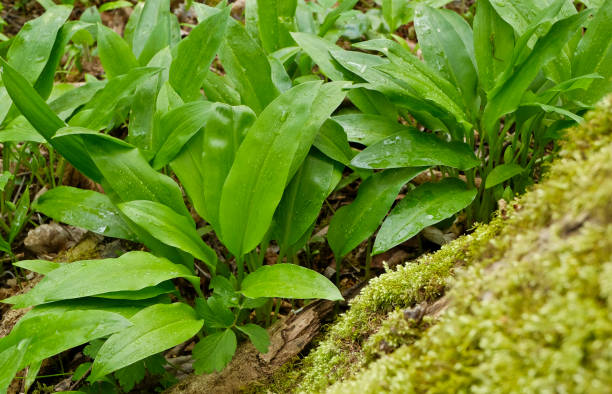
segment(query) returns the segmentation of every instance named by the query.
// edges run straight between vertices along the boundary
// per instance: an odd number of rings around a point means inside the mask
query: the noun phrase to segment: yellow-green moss
[[[587,124],[568,131],[568,139],[544,182],[514,203],[505,221],[500,217],[442,248],[439,252],[421,258],[373,280],[352,303],[350,308],[329,330],[324,340],[302,361],[275,378],[268,390],[282,392],[294,391],[317,392],[327,390],[338,392],[453,392],[462,391],[489,392],[527,391],[572,392],[612,392],[612,224],[612,103],[608,98],[588,118]],[[400,310],[424,302],[431,302],[445,295],[453,302],[438,319],[431,319],[417,326],[406,320]],[[399,347],[396,351],[375,361],[370,361]]]

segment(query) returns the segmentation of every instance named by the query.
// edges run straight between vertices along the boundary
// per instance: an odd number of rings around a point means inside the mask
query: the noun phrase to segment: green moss
[[[333,385],[329,390],[340,392],[454,392],[459,391],[500,392],[524,389],[530,391],[612,392],[612,271],[612,104],[609,98],[587,117],[587,124],[568,131],[568,139],[551,168],[546,180],[517,201],[500,217],[442,248],[439,252],[421,258],[373,280],[352,303],[350,309],[329,330],[325,338],[309,356],[275,378],[269,390],[279,392],[297,391],[320,392]],[[431,303],[443,296],[451,302],[438,318],[426,318],[417,324],[405,318],[402,310],[423,303]]]

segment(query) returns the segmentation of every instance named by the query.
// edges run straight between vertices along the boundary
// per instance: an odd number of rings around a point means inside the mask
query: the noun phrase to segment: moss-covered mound
[[[421,258],[373,280],[308,357],[279,373],[263,391],[342,392],[356,393],[377,392],[578,392],[601,393],[612,392],[612,100],[608,99],[588,117],[586,125],[568,131],[568,139],[544,182],[503,210],[491,224],[481,226],[472,233],[445,246],[438,252]]]

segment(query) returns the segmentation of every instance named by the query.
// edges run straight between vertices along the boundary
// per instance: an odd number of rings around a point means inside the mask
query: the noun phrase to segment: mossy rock
[[[610,97],[588,116],[585,124],[568,131],[567,139],[543,182],[499,212],[491,224],[478,226],[473,233],[446,245],[436,253],[427,255],[374,279],[351,304],[351,308],[332,325],[324,338],[307,357],[288,366],[265,385],[252,390],[267,392],[336,392],[340,393],[411,392],[565,392],[612,393],[612,101]]]

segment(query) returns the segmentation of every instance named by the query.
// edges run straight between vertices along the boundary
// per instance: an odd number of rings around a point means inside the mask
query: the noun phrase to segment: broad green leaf
[[[432,130],[450,130],[456,138],[460,138],[469,124],[465,113],[459,104],[452,99],[435,84],[413,71],[414,67],[408,67],[402,63],[391,63],[387,60],[374,55],[364,54],[359,52],[334,49],[331,53],[335,60],[352,73],[366,80],[369,88],[377,90],[387,96],[390,101],[398,106],[409,110],[412,116]]]
[[[164,294],[170,293],[176,290],[174,284],[168,280],[161,283],[155,286],[150,286],[139,290],[131,291],[120,291],[104,293],[95,296],[95,297],[108,299],[123,300],[145,300],[154,298]]]
[[[405,127],[397,122],[383,116],[368,114],[348,114],[346,115],[338,115],[331,118],[341,125],[347,135],[348,141],[362,144],[368,146],[380,141],[387,137],[393,135]]]
[[[241,293],[247,297],[252,298],[265,297],[269,298],[273,297],[297,299],[313,299],[318,298],[332,300],[343,300],[341,293],[335,285],[324,276],[313,270],[293,264],[276,264],[274,265],[265,265],[247,276],[242,283],[241,288]]]
[[[322,85],[314,99],[312,107],[306,123],[303,124],[298,140],[298,147],[291,163],[288,180],[291,179],[303,162],[315,140],[321,127],[324,123],[342,102],[346,95],[345,89],[350,83],[340,81],[336,82],[326,83]]]
[[[64,128],[55,139],[70,139],[76,135],[80,135],[87,148],[88,152],[104,175],[106,181],[123,202],[138,200],[148,200],[158,202],[171,208],[178,213],[188,218],[191,217],[184,204],[181,191],[177,184],[169,177],[153,170],[138,149],[120,140],[104,134],[96,133],[86,129],[76,128]]]
[[[38,198],[33,204],[33,209],[61,222],[86,229],[93,232],[110,237],[120,238],[130,240],[136,240],[135,235],[121,217],[119,212],[107,196],[98,192],[65,186],[59,186],[48,191]]]
[[[316,150],[311,151],[287,187],[275,213],[275,229],[280,247],[284,249],[297,242],[316,220],[321,209],[322,204],[338,183],[342,175],[342,167]]]
[[[62,141],[53,140],[52,138],[57,130],[65,126],[65,124],[49,107],[32,87],[17,71],[7,64],[4,60],[0,59],[0,63],[2,67],[2,78],[5,86],[11,98],[16,106],[38,132],[65,158],[76,168],[85,175],[98,183],[103,177],[91,159],[86,153],[85,148],[80,139],[74,138]]]
[[[233,107],[218,105],[214,114],[209,119],[204,129],[200,154],[201,155],[202,187],[199,191],[194,192],[203,195],[205,208],[205,218],[213,227],[217,233],[221,233],[221,226],[219,218],[219,212],[223,186],[229,173],[235,158],[236,153],[250,127],[255,121],[255,114],[249,107],[243,106]],[[186,171],[184,177],[191,176]]]
[[[284,93],[266,108],[251,127],[238,151],[234,162],[223,187],[219,213],[221,229],[221,237],[228,248],[233,254],[239,256],[252,250],[261,240],[270,226],[274,212],[279,202],[290,175],[295,157],[301,155],[303,150],[308,151],[321,125],[335,107],[329,108],[327,97],[321,99],[319,94],[328,90],[318,82],[309,82],[297,86]],[[296,171],[301,162],[297,162]]]
[[[247,131],[256,118],[251,109],[245,106],[232,107],[224,105],[216,104],[213,112],[207,121],[204,129],[194,136],[171,163],[172,168],[180,180],[185,190],[193,202],[195,210],[212,225],[216,232],[220,234],[220,228],[218,216],[222,188],[234,160],[235,154]]]
[[[237,326],[237,329],[247,335],[255,347],[258,351],[264,354],[268,352],[269,347],[270,343],[270,338],[268,333],[265,329],[258,325],[254,324],[247,324],[243,326]]]
[[[15,308],[21,308],[56,301],[91,296],[115,291],[138,290],[178,277],[194,280],[191,271],[182,265],[176,264],[145,252],[133,251],[114,259],[87,260],[66,264],[52,271],[37,285],[27,293],[15,296],[2,300],[2,302],[13,304]]]
[[[29,216],[30,200],[29,186],[26,186],[25,190],[19,199],[11,222],[9,235],[8,239],[8,243],[11,244],[19,233],[25,224]]]
[[[350,80],[346,72],[331,56],[329,51],[337,48],[335,45],[316,35],[307,33],[294,32],[290,34],[298,44],[312,59],[316,63],[323,74],[334,81],[346,80]]]
[[[24,363],[23,361],[26,356],[26,352],[31,338],[23,338],[19,341],[12,341],[11,347],[3,343],[9,343],[9,337],[5,337],[0,340],[0,392],[6,393],[8,388],[16,374],[22,369],[21,367]]]
[[[220,102],[235,106],[240,105],[241,100],[240,95],[234,86],[233,86],[228,77],[221,76],[213,72],[206,73],[202,88],[207,99],[214,102]]]
[[[220,297],[212,296],[205,300],[201,298],[196,299],[196,310],[199,316],[204,319],[206,329],[212,329],[227,328],[233,325],[235,318],[234,313],[218,299]]]
[[[170,67],[169,81],[178,94],[186,101],[192,101],[197,99],[201,96],[200,89],[210,66],[224,37],[229,16],[230,7],[226,7],[224,10],[208,17],[202,21],[191,31],[189,35],[178,44],[174,58]]]
[[[34,84],[45,67],[49,59],[59,31],[70,15],[72,7],[63,5],[58,5],[50,8],[41,16],[26,23],[13,40],[7,54],[7,58],[10,65],[19,71],[22,76],[31,84]]]
[[[98,33],[98,51],[101,62],[108,79],[127,73],[131,70],[139,66],[138,62],[127,43],[115,32],[100,23],[97,24]]]
[[[476,15],[474,21],[474,44],[476,60],[480,82],[485,91],[492,89],[498,76],[502,74],[511,61],[514,44],[514,32],[512,27],[501,18],[497,12],[491,5],[490,0],[484,0],[476,2]]]
[[[106,81],[98,81],[96,80],[77,87],[66,92],[60,96],[52,100],[49,104],[50,109],[58,115],[60,119],[65,120],[69,118],[79,107],[89,102],[96,93],[106,85]]]
[[[342,258],[375,232],[391,207],[402,187],[405,184],[427,168],[425,167],[388,170],[377,173],[364,181],[360,186],[358,194],[352,203],[337,210],[330,223],[328,231],[328,242],[336,258]]]
[[[216,103],[205,101],[197,101],[184,104],[166,113],[161,117],[158,131],[155,135],[155,149],[157,153],[153,162],[153,168],[158,170],[165,166],[180,152],[183,147],[207,122],[210,117],[214,115],[217,107]]]
[[[128,134],[126,141],[134,145],[148,154],[153,148],[155,124],[156,120],[156,107],[150,104],[156,102],[161,89],[161,82],[164,78],[161,72],[150,76],[143,81],[135,90],[128,122]]]
[[[338,46],[314,34],[312,33],[291,33],[294,39],[299,45],[317,65],[322,74],[334,81],[350,81],[354,80],[361,81],[361,79],[341,66],[331,55],[330,51],[341,52]],[[384,96],[377,92],[360,89],[349,90],[348,97],[362,112],[388,116],[391,118],[397,118],[397,112],[393,106]]]
[[[336,120],[328,119],[321,127],[313,144],[320,151],[330,158],[335,160],[340,163],[348,166],[354,154],[348,142],[347,134]]]
[[[503,165],[496,166],[487,176],[485,185],[485,189],[488,189],[499,184],[500,184],[509,179],[524,172],[524,168],[516,164],[501,164]]]
[[[227,76],[231,81],[240,94],[243,103],[251,108],[257,114],[261,113],[266,106],[278,96],[278,91],[272,80],[270,64],[264,52],[248,34],[242,25],[230,18],[227,28],[225,39],[219,50],[219,57]]]
[[[70,126],[77,127],[84,127],[96,130],[112,127],[114,123],[115,113],[117,106],[126,100],[130,100],[139,85],[156,73],[160,71],[160,68],[148,67],[140,67],[131,70],[127,73],[114,78],[107,83],[104,88],[96,92],[94,96],[69,122]]]
[[[407,194],[391,212],[384,222],[379,231],[375,241],[372,255],[382,253],[418,234],[422,229],[441,221],[449,217],[468,206],[474,199],[477,193],[477,189],[467,189],[465,183],[455,178],[447,178],[437,183],[427,183],[419,186]]]
[[[194,348],[192,353],[195,360],[194,365],[195,370],[197,374],[219,372],[223,370],[231,360],[237,348],[237,339],[231,328],[226,330],[209,335],[198,342]]]
[[[17,324],[9,335],[0,341],[0,367],[8,354],[13,354],[11,368],[0,368],[0,389],[5,383],[8,376],[9,383],[12,378],[11,370],[17,365],[17,371],[27,366],[97,338],[103,337],[129,327],[131,323],[125,318],[115,313],[103,311],[79,311],[49,312],[30,317],[26,316]],[[10,348],[17,348],[21,354],[16,357]]]
[[[355,167],[371,169],[377,169],[441,165],[466,170],[477,166],[480,162],[468,144],[457,141],[448,142],[430,133],[421,132],[416,129],[406,127],[401,131],[392,135],[368,147],[354,157],[351,163]]]
[[[296,30],[295,21],[295,15],[297,4],[297,0],[258,0],[257,5],[258,29],[263,49],[269,54],[279,49],[293,45],[293,41],[289,33]]]
[[[170,8],[170,0],[150,0],[143,3],[144,6],[137,16],[137,19],[133,28],[133,38],[130,33],[126,36],[132,38],[131,45],[134,55],[139,59],[146,46],[153,35],[156,26],[159,26],[164,23],[164,14],[169,12]]]
[[[416,4],[424,4],[434,8],[442,7],[452,1],[450,0],[382,0],[382,14],[391,32],[394,32],[401,25],[407,24],[413,20],[414,12],[414,8]]]
[[[126,216],[143,230],[147,232],[152,236],[164,243],[189,253],[206,264],[213,274],[215,272],[217,261],[216,253],[207,245],[202,241],[195,228],[193,221],[162,204],[151,201],[142,200],[123,203],[117,206]]]
[[[345,12],[353,8],[358,2],[358,0],[340,0],[337,7],[327,14],[323,22],[319,27],[318,35],[323,36],[333,27],[340,16]]]
[[[596,73],[605,78],[605,80],[591,85],[589,89],[579,96],[585,103],[594,103],[598,101],[606,94],[612,90],[612,22],[612,0],[606,0],[601,6],[588,26],[587,30],[579,44],[573,57],[572,72],[573,76],[579,76],[592,73]]]
[[[130,320],[133,325],[111,336],[101,347],[95,359],[89,381],[95,381],[105,375],[181,343],[195,335],[202,327],[203,321],[199,320],[194,310],[184,303],[160,304],[151,306],[135,314]]]
[[[116,299],[110,299],[102,298],[97,296],[66,300],[49,303],[36,306],[29,312],[17,323],[18,325],[30,318],[51,313],[60,315],[70,311],[102,311],[114,313],[128,319],[141,310],[152,305],[163,303],[168,303],[171,301],[167,296],[163,295],[154,298],[138,300]]]
[[[18,116],[6,125],[0,132],[0,143],[9,142],[30,142],[43,143],[47,141],[32,127],[32,125],[22,116]]]
[[[441,73],[430,67],[424,62],[411,52],[398,43],[387,39],[376,39],[354,44],[356,48],[382,52],[387,56],[391,62],[404,69],[402,75],[406,74],[410,77],[401,79],[423,97],[439,103],[446,106],[445,101],[441,101],[435,97],[432,93],[443,94],[449,98],[446,99],[457,105],[461,102],[459,87],[453,84],[443,77]]]
[[[483,114],[482,122],[485,132],[490,135],[496,132],[495,126],[500,117],[515,110],[518,106],[524,93],[545,64],[557,55],[569,40],[578,30],[588,17],[590,11],[586,10],[578,14],[565,18],[554,24],[546,35],[540,39],[524,62],[518,66],[511,76],[493,89],[490,93],[489,99]]]
[[[29,270],[38,273],[45,275],[55,269],[61,267],[61,263],[54,262],[45,260],[23,260],[13,263],[14,267],[15,266]]]
[[[118,0],[120,1],[115,1],[107,2],[101,5],[98,9],[100,13],[103,12],[112,10],[120,8],[130,8],[134,6],[131,2],[123,0]]]
[[[477,77],[474,55],[474,46],[471,29],[465,20],[457,13],[447,10],[439,10],[429,7],[420,5],[416,7],[414,24],[424,59],[431,67],[439,72],[461,90],[464,107],[469,112],[474,110],[476,97]]]

